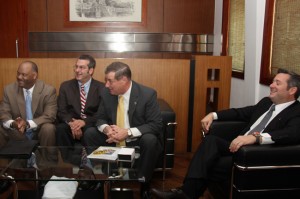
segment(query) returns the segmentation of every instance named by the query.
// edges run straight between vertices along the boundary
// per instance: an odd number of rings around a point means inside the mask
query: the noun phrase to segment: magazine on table
[[[112,147],[104,146],[100,146],[89,155],[87,157],[92,159],[96,159],[113,160],[117,160],[118,156],[118,152],[119,152],[121,148],[119,147]]]
[[[93,159],[98,159],[111,160],[113,161],[119,159],[122,161],[132,161],[133,158],[135,153],[134,152],[134,148],[114,147],[104,146],[100,146],[89,155],[86,157]]]

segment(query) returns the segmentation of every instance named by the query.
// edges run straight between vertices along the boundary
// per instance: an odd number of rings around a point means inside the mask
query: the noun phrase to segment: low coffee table
[[[77,190],[92,190],[96,189],[100,182],[102,189],[103,187],[104,198],[110,198],[111,184],[116,181],[129,182],[144,182],[144,178],[138,178],[136,170],[133,168],[127,168],[109,169],[108,174],[103,174],[101,167],[102,163],[110,164],[115,162],[103,160],[92,161],[93,168],[87,167],[80,167],[80,161],[65,159],[61,156],[61,151],[65,151],[67,150],[76,152],[81,151],[82,147],[81,146],[71,147],[45,147],[39,146],[34,152],[36,156],[37,168],[26,168],[27,159],[0,159],[0,174],[5,177],[0,180],[0,182],[8,181],[15,182],[20,185],[26,182],[30,184],[30,189],[36,192],[36,198],[39,198],[41,194],[38,190],[42,190],[46,183],[50,181],[77,181],[79,185]],[[64,177],[66,178],[53,179],[52,176]],[[51,156],[54,161],[49,160],[49,158],[43,156]],[[74,157],[80,155],[81,154],[74,154]]]

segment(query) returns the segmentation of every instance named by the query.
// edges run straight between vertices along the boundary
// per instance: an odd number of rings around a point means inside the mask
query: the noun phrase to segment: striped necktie
[[[125,116],[124,101],[124,97],[120,95],[119,98],[117,110],[117,126],[121,128],[124,128],[125,126]],[[116,145],[119,146],[126,146],[126,142],[125,141],[121,141]]]
[[[84,89],[84,85],[82,83],[80,90],[80,94],[81,108],[81,117],[82,119],[86,118],[86,115],[84,113],[86,102],[86,94]]]

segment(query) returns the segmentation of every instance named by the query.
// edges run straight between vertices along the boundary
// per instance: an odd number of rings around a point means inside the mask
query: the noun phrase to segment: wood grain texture
[[[232,60],[230,56],[195,56],[195,76],[194,99],[193,127],[192,142],[192,151],[195,151],[201,142],[202,138],[201,128],[201,120],[207,113],[207,100],[209,97],[207,91],[211,88],[215,88],[217,97],[216,97],[215,111],[229,108],[230,100],[231,76]],[[219,71],[219,75],[217,75],[215,80],[211,80],[209,73],[210,69],[215,69]]]

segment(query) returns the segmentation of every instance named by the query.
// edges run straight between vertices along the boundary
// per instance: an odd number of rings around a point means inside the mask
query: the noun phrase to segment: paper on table
[[[75,195],[77,189],[78,183],[77,181],[69,179],[70,178],[62,177],[52,176],[49,182],[45,185],[44,192],[42,198],[43,199],[72,199]]]

